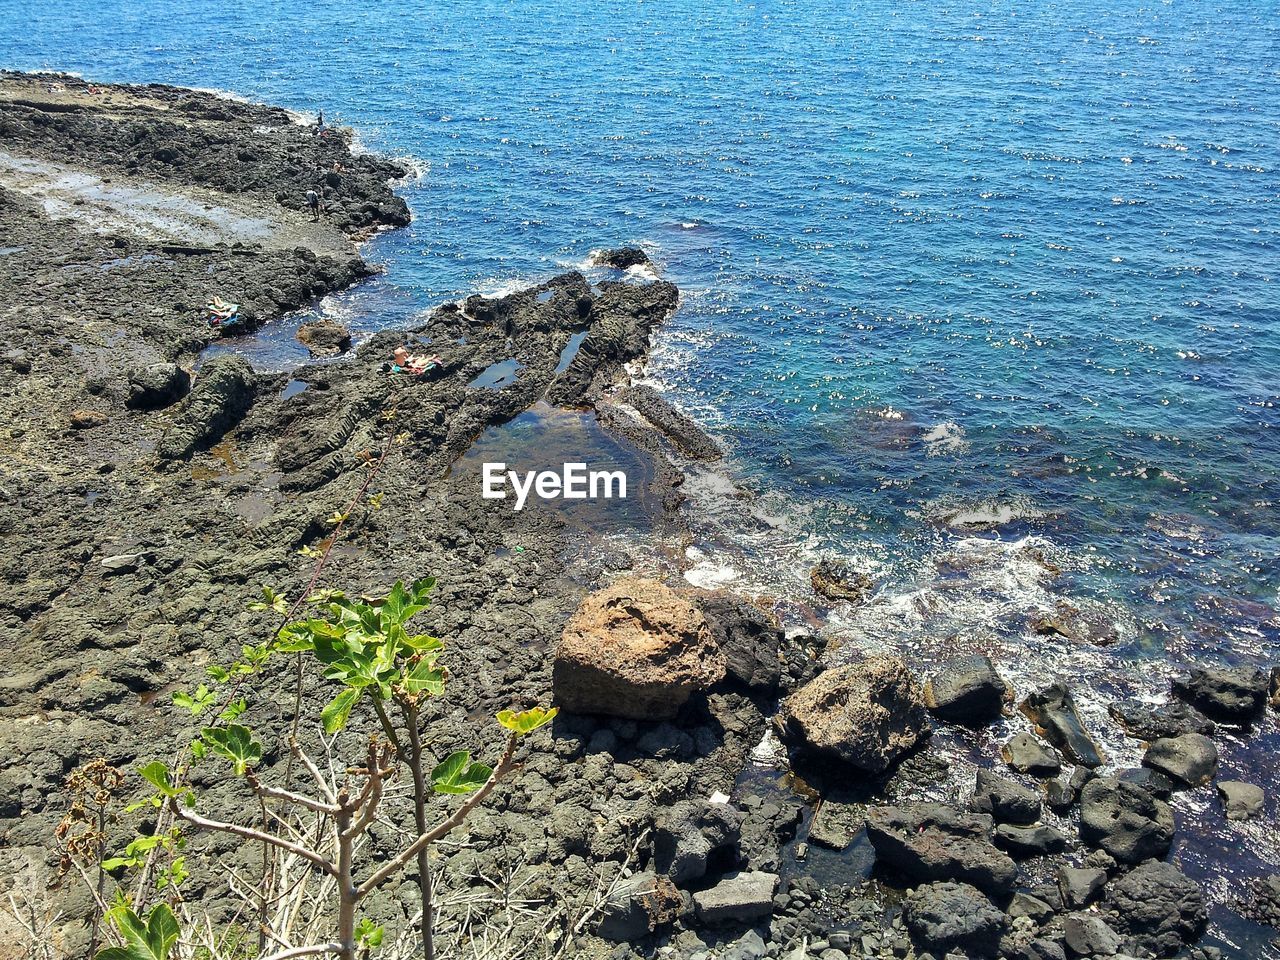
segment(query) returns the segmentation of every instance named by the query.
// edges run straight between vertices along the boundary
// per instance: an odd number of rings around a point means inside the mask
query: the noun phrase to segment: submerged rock
[[[1023,701],[1021,708],[1048,740],[1063,751],[1072,761],[1090,768],[1100,766],[1103,762],[1102,753],[1080,719],[1072,695],[1064,684],[1054,684],[1044,690],[1032,694]]]
[[[946,721],[963,725],[978,726],[991,722],[1001,715],[1007,702],[1012,699],[1012,689],[997,673],[989,657],[982,655],[973,655],[949,661],[924,687],[925,704],[932,713]]]
[[[1255,785],[1237,781],[1221,781],[1217,784],[1218,796],[1224,807],[1226,819],[1233,821],[1242,821],[1254,818],[1263,812],[1265,797],[1263,790]]]
[[[882,773],[931,734],[919,684],[900,658],[880,656],[855,664],[828,669],[780,703],[776,722],[783,737],[805,751],[832,756],[869,773]]]
[[[810,582],[815,593],[835,602],[843,601],[857,604],[863,602],[874,586],[872,579],[865,574],[851,569],[844,563],[824,558],[810,571]]]
[[[1081,792],[1081,810],[1080,837],[1087,843],[1100,847],[1119,862],[1133,864],[1152,858],[1163,857],[1170,849],[1174,832],[1174,820],[1171,808],[1143,787],[1109,777],[1091,780]]]
[[[1014,736],[1002,747],[1001,754],[1005,762],[1018,772],[1044,778],[1055,776],[1061,769],[1061,762],[1056,753],[1032,734],[1023,732]]]
[[[1216,772],[1218,763],[1218,751],[1213,741],[1201,734],[1188,733],[1177,737],[1158,740],[1151,744],[1143,758],[1143,765],[1165,774],[1184,785],[1193,787],[1202,785],[1210,781]]]
[[[591,262],[597,265],[611,267],[621,271],[625,271],[634,267],[653,267],[651,259],[643,249],[636,247],[623,247],[619,248],[593,251],[591,255]]]
[[[567,625],[556,650],[553,666],[553,695],[567,712],[605,715],[644,720],[672,719],[693,693],[709,687],[724,677],[727,663],[704,617],[694,606],[657,581],[629,577],[586,597]]]
[[[1216,724],[1188,704],[1178,701],[1156,706],[1134,703],[1112,703],[1108,709],[1110,716],[1122,726],[1129,735],[1141,740],[1152,741],[1188,733],[1213,734],[1216,729]]]
[[[879,861],[918,882],[961,881],[990,892],[1009,892],[1017,877],[1016,863],[990,842],[992,822],[988,816],[964,813],[943,804],[913,803],[897,807],[874,806],[867,813],[867,835]]]
[[[1268,691],[1268,677],[1263,671],[1248,667],[1230,668],[1195,668],[1185,677],[1174,679],[1172,686],[1174,694],[1199,709],[1207,716],[1220,722],[1249,726],[1264,708]]]
[[[133,369],[128,375],[129,391],[126,405],[132,409],[144,410],[159,409],[171,405],[184,397],[190,388],[191,378],[186,370],[174,363],[157,363]]]
[[[1007,925],[1007,918],[985,894],[969,884],[950,882],[938,882],[919,887],[908,893],[904,901],[904,920],[915,941],[928,950],[942,952],[958,949],[984,954],[994,952]]]
[[[297,331],[296,337],[309,351],[314,356],[334,356],[345,352],[352,347],[352,335],[347,328],[333,320],[324,319],[315,322],[302,324]]]
[[[1127,874],[1114,884],[1111,893],[1111,903],[1119,918],[1120,930],[1134,938],[1138,945],[1158,957],[1173,956],[1184,946],[1198,938],[1207,923],[1207,911],[1200,888],[1170,863],[1149,860]]]

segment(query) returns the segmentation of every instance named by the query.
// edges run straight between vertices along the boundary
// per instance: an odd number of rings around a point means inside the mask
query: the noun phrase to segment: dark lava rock
[[[1064,684],[1054,684],[1044,690],[1032,694],[1023,701],[1021,708],[1048,740],[1063,751],[1067,757],[1077,763],[1090,768],[1100,766],[1103,762],[1102,753],[1084,726],[1078,714],[1072,695]]]
[[[1081,811],[1080,836],[1083,841],[1102,848],[1119,862],[1133,864],[1168,853],[1174,833],[1174,818],[1170,807],[1143,787],[1113,778],[1099,778],[1089,782],[1081,792]]]
[[[724,654],[727,662],[727,676],[750,690],[768,694],[776,690],[780,676],[779,651],[782,633],[774,619],[758,607],[728,593],[698,595],[694,601],[705,617],[715,640]]]
[[[1158,740],[1151,744],[1143,758],[1143,765],[1165,774],[1184,785],[1193,787],[1208,783],[1216,773],[1218,762],[1218,751],[1214,743],[1202,734],[1188,733],[1177,737]]]
[[[346,352],[352,346],[352,335],[348,329],[335,321],[328,319],[300,325],[296,337],[309,351],[314,356],[333,356]]]
[[[682,886],[701,879],[710,872],[723,872],[737,866],[739,856],[738,852],[742,815],[727,804],[686,799],[672,807],[658,823],[655,831],[653,867],[660,873],[666,875],[676,884]]]
[[[1268,677],[1263,671],[1248,667],[1231,668],[1198,668],[1191,670],[1188,676],[1175,679],[1172,685],[1174,694],[1197,708],[1209,717],[1220,722],[1242,725],[1250,725],[1264,707],[1268,691]]]
[[[773,899],[779,878],[776,874],[758,871],[731,874],[725,877],[712,888],[693,893],[693,899],[698,919],[707,924],[735,923],[746,923],[771,914],[773,910]]]
[[[213,444],[244,416],[254,400],[254,374],[248,362],[240,356],[222,355],[209,360],[201,369],[190,394],[180,407],[173,423],[157,445],[157,456],[166,460],[185,458],[200,448]]]
[[[600,937],[615,942],[630,942],[646,936],[658,927],[674,920],[678,915],[681,905],[681,896],[670,880],[646,871],[621,880],[611,890],[601,909],[602,917],[597,933]]]
[[[1007,701],[1012,700],[1012,689],[997,673],[989,657],[981,654],[950,660],[924,687],[925,704],[930,711],[944,721],[971,726],[985,725],[1000,716]]]
[[[961,949],[981,954],[989,954],[995,950],[1007,924],[1007,918],[982,892],[969,884],[950,882],[938,882],[919,887],[907,894],[904,903],[904,920],[915,941],[928,950],[940,952]]]
[[[1087,905],[1100,897],[1107,881],[1108,876],[1105,870],[1095,867],[1083,867],[1061,866],[1058,871],[1058,883],[1064,905],[1069,909],[1078,909]]]
[[[1051,825],[1019,826],[1008,824],[999,824],[994,831],[994,840],[997,846],[1019,859],[1041,856],[1062,851],[1067,845],[1067,838],[1058,830]]]
[[[1058,602],[1052,611],[1037,612],[1029,618],[1028,625],[1031,630],[1041,636],[1057,635],[1074,642],[1105,646],[1115,643],[1120,638],[1115,625],[1103,612],[1084,610],[1066,600]]]
[[[128,377],[129,385],[127,404],[132,409],[147,410],[164,408],[183,398],[190,388],[191,378],[187,371],[173,363],[157,363],[131,370]]]
[[[1207,911],[1201,889],[1171,863],[1149,860],[1136,868],[1112,885],[1110,903],[1118,915],[1120,930],[1134,938],[1140,947],[1160,957],[1171,956],[1199,937],[1207,921]]]
[[[1174,791],[1176,784],[1174,780],[1167,775],[1150,767],[1124,768],[1113,774],[1118,781],[1137,786],[1162,799],[1168,799]]]
[[[1036,737],[1025,731],[1014,736],[1002,747],[1001,754],[1004,761],[1016,771],[1038,777],[1052,777],[1061,771],[1061,762],[1056,753]]]
[[[638,266],[645,266],[652,267],[652,261],[643,249],[635,247],[624,247],[593,252],[591,260],[597,265],[606,266],[622,271]]]
[[[1108,708],[1110,715],[1132,737],[1147,741],[1179,736],[1185,733],[1213,734],[1217,724],[1187,704],[1176,700],[1166,704],[1155,706],[1132,703],[1113,703]]]
[[[1220,781],[1217,785],[1218,794],[1225,811],[1226,819],[1233,821],[1242,821],[1254,818],[1262,813],[1265,799],[1263,790],[1256,785],[1237,781]]]
[[[860,572],[852,570],[842,563],[824,557],[811,571],[810,578],[812,587],[815,593],[833,601],[845,601],[857,604],[863,602],[874,585],[870,577]]]
[[[1240,904],[1241,913],[1251,919],[1280,929],[1280,873],[1257,881],[1253,886],[1251,893]]]
[[[1060,813],[1064,812],[1074,805],[1078,797],[1078,792],[1070,783],[1059,780],[1053,780],[1045,785],[1046,802],[1052,811]]]
[[[897,807],[872,807],[867,814],[867,836],[876,852],[877,860],[918,882],[950,880],[966,882],[992,893],[1009,892],[1017,876],[1017,864],[990,842],[992,823],[990,817],[960,812],[944,804],[913,803]]]
[[[1121,939],[1102,917],[1092,913],[1071,913],[1063,918],[1063,938],[1074,955],[1081,957],[1113,957],[1118,953],[1121,943]]]
[[[1274,709],[1280,710],[1280,665],[1272,668],[1270,677],[1269,694],[1269,702]]]
[[[829,669],[781,702],[775,721],[783,738],[807,751],[832,756],[869,773],[882,773],[931,735],[920,686],[903,661],[895,657],[878,656],[858,663]]]
[[[971,805],[975,811],[991,815],[995,823],[1032,824],[1041,818],[1041,802],[1037,793],[989,770],[980,769],[977,773],[975,789]]]
[[[718,460],[722,455],[722,451],[694,420],[677,410],[660,394],[652,387],[647,385],[636,385],[625,389],[619,394],[618,399],[631,406],[663,434],[681,454],[694,460],[705,461]]]
[[[1006,912],[1011,918],[1028,917],[1041,926],[1054,915],[1056,911],[1049,903],[1031,894],[1023,892],[1017,892],[1013,897]]]

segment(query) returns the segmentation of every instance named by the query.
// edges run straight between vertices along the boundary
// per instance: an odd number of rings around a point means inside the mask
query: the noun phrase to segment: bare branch
[[[294,958],[342,952],[344,948],[342,944],[335,942],[290,948],[270,955],[262,960],[290,960]]]
[[[312,863],[327,873],[335,875],[336,868],[325,858],[314,851],[286,839],[251,828],[232,823],[209,819],[181,806],[175,798],[170,798],[170,807],[175,815],[199,828],[213,830],[267,843],[288,851]]]
[[[453,814],[430,831],[420,836],[416,840],[364,881],[356,890],[356,899],[360,900],[396,873],[423,848],[447,834],[462,823],[473,809],[482,802],[491,790],[510,770],[513,764],[513,756],[518,737],[513,731],[509,736],[505,750],[489,779],[460,806]]]
[[[325,803],[288,790],[272,787],[262,784],[254,778],[250,780],[251,786],[260,797],[282,800],[296,804],[319,813],[331,815],[339,811],[336,804]]]
[[[324,799],[329,803],[336,804],[336,797],[327,780],[315,764],[302,748],[295,738],[291,743],[291,751],[303,764],[311,775]]]

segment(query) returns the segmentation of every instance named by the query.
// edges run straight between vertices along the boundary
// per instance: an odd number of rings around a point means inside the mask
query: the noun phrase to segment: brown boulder
[[[783,736],[805,750],[834,756],[867,772],[882,773],[931,734],[920,685],[901,658],[877,656],[856,664],[829,669],[781,702],[777,723]]]
[[[323,319],[318,321],[302,324],[296,334],[297,339],[315,356],[331,356],[346,352],[352,345],[352,335],[344,326],[332,320]]]
[[[556,652],[553,668],[554,699],[568,712],[598,714],[645,720],[673,718],[692,693],[710,686],[725,677],[726,661],[704,616],[694,606],[658,581],[630,577],[587,596],[566,626]]]

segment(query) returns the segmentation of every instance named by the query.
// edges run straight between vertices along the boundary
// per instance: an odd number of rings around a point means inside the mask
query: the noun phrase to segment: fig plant
[[[315,606],[314,615],[286,622],[272,641],[261,647],[246,647],[241,662],[209,671],[213,684],[234,684],[225,707],[215,714],[218,695],[206,684],[174,696],[175,704],[197,718],[210,718],[190,747],[190,760],[171,766],[155,760],[138,771],[154,790],[147,802],[179,824],[238,837],[303,861],[332,881],[332,939],[318,943],[292,944],[286,931],[263,930],[263,939],[278,948],[271,958],[330,954],[344,960],[366,956],[382,942],[383,930],[358,912],[371,893],[416,862],[422,904],[421,929],[423,957],[434,960],[430,850],[434,843],[459,826],[512,769],[518,740],[554,719],[557,709],[503,710],[495,718],[506,731],[501,751],[492,766],[459,749],[437,761],[423,741],[423,712],[427,699],[443,694],[449,674],[440,661],[445,646],[439,638],[413,632],[408,622],[428,608],[435,580],[427,577],[408,586],[398,581],[383,599],[356,599],[332,590],[308,598]],[[326,776],[294,735],[289,736],[289,757],[308,772],[315,788],[306,794],[265,780],[262,740],[243,720],[253,682],[272,656],[294,654],[302,671],[310,664],[338,689],[316,717],[325,733],[334,737],[348,725],[358,706],[366,703],[378,725],[366,743],[361,763],[338,777]],[[96,960],[165,960],[178,937],[177,922],[165,904],[157,904],[145,918],[124,902],[107,914],[121,944],[99,952]],[[414,828],[411,839],[389,857],[364,867],[358,862],[369,830],[383,808],[387,783],[404,767],[412,779]],[[200,797],[188,777],[191,764],[220,759],[255,797],[261,816],[259,824],[214,818],[201,811]],[[309,842],[286,827],[280,808],[300,808],[328,823],[324,842]],[[434,825],[428,823],[431,797],[439,795],[466,797],[453,811]],[[290,612],[278,595],[266,589],[259,608]],[[123,857],[114,866],[129,865]]]

